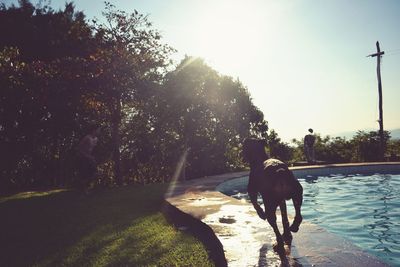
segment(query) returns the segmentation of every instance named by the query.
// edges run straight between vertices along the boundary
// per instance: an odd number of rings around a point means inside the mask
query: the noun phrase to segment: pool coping
[[[290,251],[287,247],[287,255],[280,256],[273,252],[272,247],[274,236],[272,229],[258,218],[251,205],[240,201],[217,191],[216,187],[222,183],[230,180],[248,175],[249,171],[243,171],[185,181],[171,182],[170,188],[165,196],[168,217],[184,229],[188,229],[203,241],[209,250],[211,258],[215,261],[217,266],[268,266],[272,265],[301,266],[387,266],[387,264],[367,253],[345,239],[328,232],[320,226],[304,221],[299,232],[293,235],[294,239]],[[320,175],[335,173],[345,174],[371,172],[383,167],[387,170],[400,171],[400,162],[373,162],[371,163],[358,163],[336,164],[292,167],[290,168],[297,177]]]

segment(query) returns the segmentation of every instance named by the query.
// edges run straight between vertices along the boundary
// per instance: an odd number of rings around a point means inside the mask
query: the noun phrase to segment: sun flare
[[[265,18],[260,11],[260,2],[228,1],[219,1],[210,5],[202,12],[202,16],[197,23],[194,30],[196,32],[198,49],[199,54],[202,55],[221,72],[228,72],[232,69],[229,67],[245,57],[251,57],[256,50],[260,48],[263,33],[261,31]]]

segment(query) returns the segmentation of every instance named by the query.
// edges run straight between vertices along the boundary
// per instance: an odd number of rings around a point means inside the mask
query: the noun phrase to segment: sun
[[[266,42],[271,42],[279,34],[279,17],[282,13],[274,2],[268,1],[249,1],[233,0],[225,1],[207,1],[197,13],[198,15],[197,20],[193,26],[192,33],[195,39],[196,50],[196,54],[204,58],[221,72],[231,71],[232,67],[242,62],[249,62],[250,59],[260,54],[260,50],[266,48]]]

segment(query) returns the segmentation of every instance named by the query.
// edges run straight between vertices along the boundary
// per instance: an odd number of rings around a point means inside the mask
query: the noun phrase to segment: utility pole
[[[379,103],[379,127],[380,145],[380,160],[384,161],[384,142],[383,121],[383,106],[382,91],[381,74],[380,70],[381,58],[384,53],[384,51],[380,51],[379,41],[376,42],[377,52],[375,53],[367,56],[370,57],[377,57],[377,77],[378,83]]]

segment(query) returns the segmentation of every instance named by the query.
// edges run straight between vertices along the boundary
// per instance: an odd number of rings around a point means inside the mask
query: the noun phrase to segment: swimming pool
[[[361,174],[335,175],[307,177],[299,179],[304,189],[304,198],[302,210],[303,218],[349,240],[366,251],[375,255],[388,264],[395,266],[400,266],[400,174],[382,174],[376,173],[366,175]],[[222,186],[217,188],[222,192],[240,199],[247,198],[246,190],[247,176],[231,182],[230,186]],[[288,200],[288,209],[290,213],[295,214]]]

